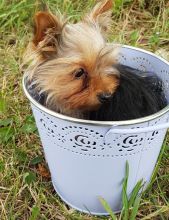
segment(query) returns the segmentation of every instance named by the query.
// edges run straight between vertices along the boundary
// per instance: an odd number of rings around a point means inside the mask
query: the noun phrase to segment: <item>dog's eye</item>
[[[75,73],[75,78],[77,78],[77,79],[82,77],[82,76],[86,74],[86,71],[82,68],[78,69]]]

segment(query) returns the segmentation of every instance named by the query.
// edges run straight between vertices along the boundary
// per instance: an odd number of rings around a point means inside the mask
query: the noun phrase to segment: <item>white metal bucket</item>
[[[104,122],[84,120],[73,118],[56,113],[46,108],[35,101],[29,94],[25,86],[25,81],[23,78],[23,84],[24,92],[30,101],[44,150],[47,163],[48,163],[51,174],[53,185],[59,196],[68,204],[75,209],[85,212],[98,215],[107,215],[98,198],[100,196],[104,198],[110,205],[114,212],[120,211],[122,203],[121,199],[122,187],[122,181],[124,177],[126,161],[128,161],[130,169],[128,191],[128,196],[139,179],[144,179],[148,185],[159,154],[169,124],[168,120],[169,116],[169,105],[157,113],[150,116],[139,119],[124,121],[108,121]],[[162,80],[164,84],[164,91],[169,104],[169,63],[163,59],[147,51],[132,47],[127,46],[123,46],[120,53],[119,61],[123,64],[136,68],[147,71],[155,72]]]

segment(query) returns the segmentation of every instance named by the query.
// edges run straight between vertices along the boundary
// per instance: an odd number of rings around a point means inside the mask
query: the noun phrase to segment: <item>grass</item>
[[[120,214],[119,219],[119,220],[123,219],[124,220],[135,220],[137,214],[141,199],[142,195],[142,190],[144,185],[143,180],[139,180],[133,189],[129,198],[128,199],[127,192],[128,187],[129,171],[129,165],[127,161],[126,166],[126,171],[125,176],[123,181],[122,192],[122,203],[123,207]],[[104,198],[100,197],[100,201],[105,210],[110,214],[112,220],[117,220],[117,216],[115,215],[111,209],[111,208]]]
[[[19,69],[21,62],[23,51],[31,36],[33,14],[44,7],[43,1],[23,0],[0,0],[0,100],[0,220],[37,220],[55,219],[62,220],[86,220],[111,219],[111,217],[98,217],[82,214],[70,208],[61,201],[54,191],[49,177],[48,170],[43,155],[42,149],[37,132],[28,101],[23,94],[21,83],[22,73]],[[161,48],[169,50],[169,14],[168,1],[162,0],[114,0],[112,32],[110,40],[140,47],[154,52]],[[160,219],[164,220],[169,219],[169,149],[167,140],[162,159],[159,165],[157,176],[153,183],[141,200],[139,206],[136,219],[142,220],[151,219]],[[90,0],[85,1],[79,0],[43,0],[53,12],[60,11],[70,16],[71,20],[78,20],[81,14],[88,10],[94,1]],[[119,219],[119,215],[115,216]]]

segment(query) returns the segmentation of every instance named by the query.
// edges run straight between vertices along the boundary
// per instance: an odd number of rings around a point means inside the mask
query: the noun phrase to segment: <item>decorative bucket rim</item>
[[[122,125],[120,126],[126,125],[130,125],[142,123],[149,121],[150,121],[163,115],[169,111],[169,105],[168,105],[164,108],[156,113],[148,116],[136,119],[120,121],[98,121],[81,119],[75,118],[58,113],[51,110],[42,105],[32,98],[30,94],[29,94],[25,85],[25,80],[26,74],[24,74],[22,82],[23,89],[26,96],[32,104],[42,111],[45,112],[50,115],[60,119],[72,122],[81,124],[85,124],[99,126],[115,126]],[[136,50],[147,54],[157,58],[168,65],[169,65],[169,62],[166,60],[151,52],[135,47],[126,45],[122,45],[123,48],[127,48],[132,50]]]

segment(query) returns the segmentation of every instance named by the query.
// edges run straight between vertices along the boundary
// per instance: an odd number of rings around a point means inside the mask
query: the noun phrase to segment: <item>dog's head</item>
[[[96,109],[104,102],[108,101],[112,96],[117,87],[119,82],[118,71],[113,66],[117,61],[118,47],[114,45],[107,43],[106,38],[106,33],[109,31],[111,18],[111,14],[112,0],[103,0],[96,4],[94,8],[79,22],[74,24],[71,24],[65,21],[59,16],[54,16],[53,14],[46,12],[38,12],[35,16],[35,31],[32,43],[32,50],[37,52],[38,61],[33,69],[33,74],[29,75],[34,78],[35,82],[42,91],[48,94],[47,102],[48,106],[60,106],[63,113],[76,110],[84,111]]]

